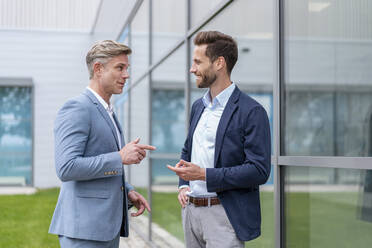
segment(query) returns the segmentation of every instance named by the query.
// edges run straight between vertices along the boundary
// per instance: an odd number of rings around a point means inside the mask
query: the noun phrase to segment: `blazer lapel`
[[[125,143],[124,139],[124,135],[119,122],[115,114],[116,113],[113,113],[113,117],[117,127],[118,127],[118,128],[120,135],[121,143],[122,147],[123,147]]]
[[[96,106],[100,113],[103,117],[109,126],[115,139],[116,144],[118,149],[120,150],[118,139],[115,127],[114,126],[109,115],[102,105],[103,104],[100,104],[97,98],[87,89],[86,89],[84,93],[89,97]]]
[[[237,103],[239,99],[240,93],[240,91],[237,86],[236,87],[227,103],[223,112],[217,129],[215,145],[214,163],[214,167],[216,167],[219,155],[221,151],[224,136],[227,128],[232,116],[236,110],[238,106]]]

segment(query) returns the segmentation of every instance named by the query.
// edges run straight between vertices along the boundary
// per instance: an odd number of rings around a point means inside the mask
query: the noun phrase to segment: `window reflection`
[[[309,1],[286,0],[285,5],[285,42],[284,53],[285,96],[285,113],[284,117],[285,137],[284,155],[341,156],[366,156],[368,143],[365,133],[368,128],[372,104],[371,100],[372,94],[372,69],[372,30],[370,21],[372,10],[372,5],[367,3],[371,1],[355,0],[350,6],[350,1],[315,2]]]
[[[31,95],[31,87],[0,87],[0,185],[21,185],[23,186],[31,184],[32,170],[32,128]]]
[[[372,217],[371,213],[372,206],[371,195],[371,171],[351,169],[345,169],[302,167],[289,167],[285,167],[285,190],[284,203],[285,209],[286,247],[312,247],[317,248],[328,247],[366,247],[372,242],[372,238],[370,234],[372,230]]]

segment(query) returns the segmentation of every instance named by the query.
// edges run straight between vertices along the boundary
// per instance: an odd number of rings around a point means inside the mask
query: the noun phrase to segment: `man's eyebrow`
[[[129,66],[129,63],[118,63],[117,66]]]

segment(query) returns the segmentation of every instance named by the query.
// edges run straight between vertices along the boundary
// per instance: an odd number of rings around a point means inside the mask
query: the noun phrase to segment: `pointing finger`
[[[137,148],[138,147],[142,149],[151,150],[155,150],[156,148],[156,147],[149,145],[137,144]]]

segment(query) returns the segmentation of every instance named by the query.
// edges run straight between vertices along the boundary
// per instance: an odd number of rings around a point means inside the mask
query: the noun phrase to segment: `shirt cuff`
[[[179,190],[183,188],[190,187],[189,185],[182,185],[180,186],[179,186],[178,190],[179,188]]]

